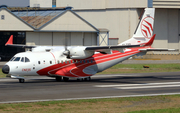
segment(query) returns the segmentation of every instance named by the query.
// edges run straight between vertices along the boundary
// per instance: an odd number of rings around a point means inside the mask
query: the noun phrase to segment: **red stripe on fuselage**
[[[55,62],[56,65],[56,59],[53,53],[51,52],[50,52],[54,58]]]
[[[120,58],[121,58],[135,54],[139,53],[138,49],[141,49],[145,47],[141,47],[137,48],[131,48],[131,51],[128,51],[124,53],[122,53],[118,51],[112,51],[112,54],[103,54],[99,53],[94,55],[93,56],[86,59],[85,59],[80,60],[83,62],[81,64],[79,59],[78,62],[79,63],[72,63],[72,59],[70,64],[68,61],[66,64],[65,61],[62,65],[62,63],[53,65],[45,68],[38,71],[36,72],[40,75],[57,75],[69,77],[81,77],[92,76],[89,74],[87,74],[83,72],[83,68],[84,69],[89,66],[99,64],[105,62],[106,62]],[[94,62],[92,63],[91,64],[91,59]],[[86,61],[86,63],[84,63],[84,60]],[[87,63],[88,60],[90,62],[88,63]]]

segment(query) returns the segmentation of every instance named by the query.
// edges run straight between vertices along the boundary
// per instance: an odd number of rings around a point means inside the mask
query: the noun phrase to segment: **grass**
[[[118,64],[110,68],[105,70],[105,71],[98,73],[99,74],[114,74],[129,73],[144,73],[159,72],[176,72],[180,71],[180,64]],[[143,66],[149,66],[149,68],[143,68]]]
[[[41,102],[31,103],[25,103],[5,104],[0,104],[0,112],[3,113],[24,113],[22,112],[31,113],[31,112],[40,113],[44,112],[51,113],[122,113],[126,112],[131,113],[175,113],[180,112],[180,95],[170,95],[168,96],[160,96],[140,97],[134,97],[118,98],[102,99],[98,99],[78,100],[56,101]]]
[[[6,76],[7,75],[2,72],[2,69],[0,69],[0,78],[5,78]]]

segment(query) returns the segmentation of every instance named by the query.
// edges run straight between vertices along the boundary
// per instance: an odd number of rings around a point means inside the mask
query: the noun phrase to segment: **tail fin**
[[[123,42],[124,43],[118,44],[121,45],[140,45],[148,43],[150,39],[154,37],[153,35],[153,31],[154,19],[155,9],[153,8],[146,8],[144,12],[143,16],[139,24],[138,25],[136,30],[133,36],[133,37],[128,40]]]

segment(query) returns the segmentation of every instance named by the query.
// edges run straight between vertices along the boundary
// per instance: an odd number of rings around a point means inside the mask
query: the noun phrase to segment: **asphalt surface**
[[[134,74],[112,75],[96,75],[92,76],[92,81],[85,81],[79,82],[75,79],[72,79],[68,82],[56,82],[54,78],[42,77],[28,77],[24,83],[19,83],[17,79],[6,78],[0,79],[0,103],[28,102],[44,101],[55,100],[62,100],[81,99],[102,98],[123,97],[138,96],[157,95],[176,94],[180,94],[180,72],[170,72],[166,73],[156,73]]]

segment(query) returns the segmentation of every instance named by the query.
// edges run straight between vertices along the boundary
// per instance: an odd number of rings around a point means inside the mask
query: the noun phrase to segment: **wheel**
[[[62,80],[62,77],[56,77],[56,81],[59,82]]]
[[[84,78],[77,78],[77,82],[78,80],[79,82],[84,80],[82,79]]]
[[[19,83],[24,83],[26,81],[23,79],[19,79]]]
[[[69,81],[69,78],[65,77],[63,77],[63,79],[65,82]]]
[[[88,77],[83,79],[86,81],[90,81],[91,79],[91,77]]]

